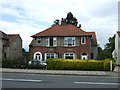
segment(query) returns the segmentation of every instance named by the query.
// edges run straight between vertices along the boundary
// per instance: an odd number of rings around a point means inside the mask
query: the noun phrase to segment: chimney
[[[63,26],[67,25],[67,24],[64,18],[62,18],[61,21],[61,26]]]

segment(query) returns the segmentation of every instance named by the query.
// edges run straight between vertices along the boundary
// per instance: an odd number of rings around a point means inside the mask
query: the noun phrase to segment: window
[[[86,44],[86,37],[81,37],[81,44]]]
[[[40,44],[41,42],[41,38],[37,38],[37,44]]]
[[[57,46],[57,38],[55,37],[47,37],[46,40],[46,46]]]
[[[75,53],[64,53],[64,59],[75,59]]]
[[[75,46],[75,37],[65,37],[64,40],[64,46]]]
[[[45,60],[53,58],[58,58],[58,54],[56,53],[45,53]]]

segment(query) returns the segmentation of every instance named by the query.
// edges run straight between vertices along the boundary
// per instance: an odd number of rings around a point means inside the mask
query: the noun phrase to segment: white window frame
[[[53,39],[53,46],[50,46],[50,37],[46,37],[46,46],[49,47],[53,47],[57,46],[57,37],[52,37]]]
[[[86,44],[86,37],[81,37],[81,44]],[[84,38],[84,43],[83,41]]]
[[[53,37],[53,46],[57,46],[57,37]]]
[[[76,45],[75,37],[64,37],[64,46],[67,46],[71,47]],[[70,46],[69,45],[69,40],[68,42],[69,38],[72,38],[72,43],[71,41],[72,45]]]
[[[64,59],[66,59],[66,56],[73,56],[73,60],[74,59],[76,58],[76,54],[74,53],[64,53]],[[69,55],[66,55],[67,54]],[[71,55],[72,54],[74,55]]]
[[[35,52],[33,58],[34,59],[36,59],[36,54],[40,54],[40,61],[42,61],[42,53],[40,52]],[[37,60],[38,60],[38,59],[37,58]]]
[[[41,44],[41,38],[39,36],[36,40],[37,44]],[[40,43],[37,42],[40,40]]]
[[[86,52],[86,55],[82,55],[83,53],[81,55],[81,59],[84,60],[83,58],[85,58],[86,61],[88,58],[88,54]]]
[[[52,54],[54,54],[54,58],[58,58],[58,54],[56,53],[49,53],[45,53],[45,62],[47,59],[47,55],[49,54],[50,56],[50,60],[52,56]]]
[[[47,37],[46,40],[46,46],[49,46],[49,37]]]

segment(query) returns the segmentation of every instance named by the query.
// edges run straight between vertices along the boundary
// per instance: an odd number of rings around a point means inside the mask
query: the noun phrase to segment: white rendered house
[[[116,65],[120,65],[120,31],[117,31],[115,39],[115,49],[112,54],[114,59],[116,60]]]

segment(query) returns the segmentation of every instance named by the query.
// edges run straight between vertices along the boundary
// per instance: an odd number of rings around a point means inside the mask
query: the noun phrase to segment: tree
[[[70,11],[68,14],[67,12],[67,17],[65,19],[67,24],[71,24],[75,26],[77,26],[78,22],[75,16],[74,18],[73,15]]]
[[[76,16],[75,18],[71,12],[69,12],[68,14],[67,12],[67,17],[64,19],[66,24],[71,24],[77,27],[78,22],[76,18]],[[53,22],[52,26],[57,25],[61,24],[60,23],[60,21],[61,20],[57,19]],[[81,24],[79,24],[78,28],[81,28]]]
[[[102,51],[102,49],[99,45],[98,48],[98,55],[97,59],[102,60],[107,58],[112,59],[112,53],[115,48],[115,34],[112,38],[111,36],[108,41],[109,41],[105,46],[105,47]]]
[[[115,34],[114,36],[109,38],[109,43],[106,44],[105,47],[104,51],[106,56],[104,57],[109,58],[113,59],[112,58],[112,53],[115,48]]]
[[[60,23],[59,19],[56,19],[53,23],[53,25],[51,26],[57,25],[61,24]]]
[[[98,60],[102,60],[105,59],[104,56],[103,50],[98,44],[98,54],[97,58]]]

